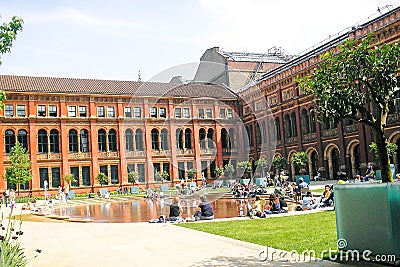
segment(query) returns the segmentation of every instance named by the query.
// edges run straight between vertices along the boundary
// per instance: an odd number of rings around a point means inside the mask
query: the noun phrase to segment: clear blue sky
[[[21,16],[25,20],[24,28],[15,41],[11,54],[2,56],[1,74],[107,79],[126,80],[137,80],[139,69],[142,74],[142,80],[148,80],[158,73],[168,68],[185,63],[197,62],[207,48],[218,46],[227,51],[266,52],[271,46],[280,46],[290,53],[295,54],[376,13],[378,8],[397,1],[375,0],[243,0],[183,0],[161,1],[149,0],[145,1],[131,0],[83,0],[38,1],[24,0],[10,1],[0,0],[0,13],[2,22],[8,22],[13,15]]]

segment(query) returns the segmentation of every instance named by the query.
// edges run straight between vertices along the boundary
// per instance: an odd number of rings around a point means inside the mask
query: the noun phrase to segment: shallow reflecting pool
[[[162,215],[169,216],[169,205],[172,199],[167,198],[165,199],[138,199],[120,202],[110,202],[99,204],[76,206],[61,207],[53,208],[52,213],[57,215],[68,216],[72,218],[92,219],[95,222],[146,222],[152,219],[158,218]],[[215,218],[222,218],[237,217],[239,213],[239,209],[241,201],[227,198],[220,198],[211,202],[214,208]],[[190,199],[186,200],[182,200],[183,212],[183,217],[185,218],[192,215],[196,211],[197,199]]]

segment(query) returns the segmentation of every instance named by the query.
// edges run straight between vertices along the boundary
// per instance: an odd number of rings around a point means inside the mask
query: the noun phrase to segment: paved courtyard
[[[170,224],[128,223],[75,223],[60,221],[52,222],[23,222],[22,227],[24,234],[21,238],[22,245],[26,250],[27,255],[33,257],[35,249],[41,249],[42,253],[36,258],[31,261],[29,266],[47,267],[56,266],[60,267],[75,266],[162,266],[249,266],[341,266],[341,264],[325,261],[289,262],[278,259],[277,250],[250,243],[192,230]],[[313,186],[323,186],[324,182]],[[358,265],[354,263],[349,263],[345,265]],[[358,266],[365,266],[364,262]]]

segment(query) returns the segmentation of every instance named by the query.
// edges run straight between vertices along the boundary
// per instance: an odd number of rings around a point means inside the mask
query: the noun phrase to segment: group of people
[[[172,204],[170,206],[169,213],[169,217],[165,219],[162,215],[158,220],[151,220],[148,222],[176,222],[193,221],[206,220],[210,220],[214,219],[214,213],[213,208],[210,202],[208,202],[206,196],[202,195],[200,198],[199,204],[195,213],[192,215],[184,219],[183,216],[183,209],[181,205],[179,196],[174,197]]]
[[[266,188],[256,186],[251,182],[245,185],[238,183],[240,182],[235,182],[230,185],[230,189],[234,198],[253,198],[257,196],[255,195],[260,195],[265,194],[267,193],[265,189]]]

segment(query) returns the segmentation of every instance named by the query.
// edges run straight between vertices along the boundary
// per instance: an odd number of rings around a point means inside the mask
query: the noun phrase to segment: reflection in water
[[[139,199],[121,202],[109,202],[100,204],[86,205],[71,207],[57,207],[52,210],[53,214],[68,216],[74,218],[89,218],[97,222],[147,222],[148,220],[158,218],[162,215],[169,216],[169,206],[173,199],[165,198],[167,199]],[[215,214],[215,218],[225,218],[238,216],[239,212],[240,200],[230,199],[224,199],[222,198],[212,202]],[[185,218],[193,215],[198,204],[196,199],[181,200],[184,201],[188,201],[182,204],[183,208],[183,217]]]

